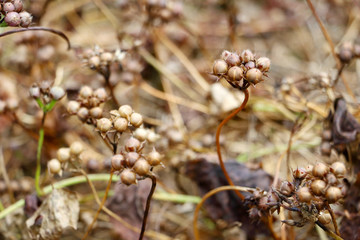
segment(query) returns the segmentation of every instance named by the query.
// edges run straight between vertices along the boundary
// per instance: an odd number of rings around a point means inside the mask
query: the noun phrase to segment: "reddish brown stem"
[[[152,182],[151,190],[150,191],[146,201],[146,205],[143,218],[141,230],[139,238],[139,240],[141,240],[143,239],[146,227],[147,219],[149,213],[151,200],[155,190],[156,186],[156,177],[152,175],[150,175],[149,178],[151,178]]]
[[[230,177],[226,169],[222,159],[220,145],[220,133],[222,128],[227,122],[241,111],[246,105],[248,101],[249,97],[249,93],[247,89],[243,90],[245,97],[243,102],[240,107],[235,110],[226,117],[219,125],[217,129],[216,136],[216,140],[217,152],[219,160],[220,165],[225,176],[230,186],[235,186]],[[234,190],[241,200],[244,200],[244,196],[239,191],[235,190]]]

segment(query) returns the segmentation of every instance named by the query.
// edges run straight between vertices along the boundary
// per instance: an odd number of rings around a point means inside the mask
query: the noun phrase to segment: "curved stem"
[[[143,218],[141,230],[139,238],[139,240],[142,240],[145,232],[146,227],[147,219],[149,213],[151,201],[153,195],[156,187],[156,177],[152,175],[148,176],[150,177],[152,181],[152,185],[148,196],[146,201],[146,205]]]
[[[39,135],[37,151],[37,161],[35,177],[35,186],[38,197],[39,196],[43,195],[43,192],[40,186],[40,182],[41,166],[41,155],[44,138],[44,126],[46,115],[46,111],[44,111],[41,123],[41,126],[39,131]]]
[[[335,215],[330,206],[328,202],[326,201],[325,200],[325,205],[331,216],[335,232],[339,237],[340,235],[340,234],[337,224]]]
[[[230,177],[226,169],[222,159],[220,145],[220,133],[222,128],[226,123],[243,109],[246,105],[248,101],[249,97],[249,93],[247,89],[246,89],[242,92],[244,92],[245,96],[244,100],[240,107],[235,110],[226,117],[219,125],[217,129],[216,136],[216,140],[217,152],[219,160],[220,165],[225,176],[230,186],[235,186]],[[244,196],[238,191],[235,191],[235,192],[239,197],[242,200],[244,200]]]

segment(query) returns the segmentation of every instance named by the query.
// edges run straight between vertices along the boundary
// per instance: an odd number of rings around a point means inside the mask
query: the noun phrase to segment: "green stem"
[[[35,177],[35,186],[38,197],[43,195],[43,193],[40,187],[40,183],[41,165],[41,155],[44,138],[44,124],[46,116],[46,111],[44,111],[41,124],[41,127],[39,131],[39,135],[37,151],[37,163]]]

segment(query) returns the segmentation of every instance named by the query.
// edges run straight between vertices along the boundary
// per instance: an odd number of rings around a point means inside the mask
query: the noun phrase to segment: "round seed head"
[[[57,159],[61,162],[66,162],[70,160],[70,148],[59,148],[57,152]]]
[[[263,74],[260,70],[256,68],[251,68],[253,69],[249,69],[246,73],[246,80],[255,85],[256,84],[263,80],[262,79]]]
[[[332,173],[327,173],[326,176],[326,180],[329,185],[334,185],[339,182],[338,181],[338,180],[336,176]]]
[[[322,180],[318,179],[314,181],[311,184],[311,188],[312,192],[316,195],[318,195],[318,196],[323,194],[326,187],[326,183]]]
[[[289,197],[293,194],[294,190],[295,189],[293,184],[292,183],[287,181],[283,181],[281,184],[280,188],[280,192],[284,195]]]
[[[254,61],[250,61],[248,62],[244,65],[246,69],[251,69],[256,67],[255,62]]]
[[[9,2],[7,2],[3,4],[3,11],[7,12],[11,12],[15,11],[15,7],[13,3]]]
[[[129,118],[130,116],[133,112],[133,110],[131,106],[127,105],[123,105],[121,106],[120,106],[119,110],[120,116],[125,118]]]
[[[337,177],[344,177],[344,176],[346,173],[346,168],[344,163],[340,162],[335,162],[331,165],[330,169],[333,174]]]
[[[70,152],[71,154],[76,156],[80,155],[80,154],[84,149],[83,145],[81,145],[83,144],[77,141],[73,142],[70,146]]]
[[[271,62],[269,58],[265,57],[260,57],[260,58],[256,60],[256,64],[258,69],[263,72],[267,72],[269,70]]]
[[[138,174],[140,176],[144,176],[148,174],[150,171],[150,167],[151,167],[149,163],[143,158],[139,158],[141,159],[138,159],[134,165],[134,167],[133,168],[137,175]]]
[[[301,187],[296,193],[296,194],[298,197],[299,201],[304,202],[309,202],[311,201],[313,197],[308,187]]]
[[[221,59],[225,60],[231,53],[230,51],[226,50],[224,50],[221,55]]]
[[[94,96],[100,100],[102,102],[106,101],[107,97],[107,94],[105,89],[103,88],[99,88],[94,91]]]
[[[221,75],[226,73],[228,69],[228,65],[224,60],[220,59],[219,59],[215,61],[213,65],[213,74],[217,75]]]
[[[331,146],[330,142],[326,141],[323,141],[320,146],[320,150],[322,155],[326,156],[330,156],[331,154]]]
[[[69,101],[67,105],[67,110],[69,114],[77,114],[78,110],[79,112],[80,107],[80,103],[76,101]]]
[[[100,131],[104,133],[110,130],[112,126],[112,124],[111,120],[110,120],[106,118],[102,118],[97,121],[97,127]]]
[[[305,169],[303,168],[297,168],[297,169],[293,171],[293,177],[296,179],[302,179],[306,177],[307,173]]]
[[[116,131],[121,132],[125,132],[128,127],[128,123],[127,119],[120,117],[121,118],[117,118],[114,123],[114,127]]]
[[[134,135],[138,140],[143,141],[147,139],[148,133],[147,129],[143,128],[138,128],[134,131]]]
[[[227,74],[229,81],[233,82],[237,82],[241,80],[243,77],[243,72],[242,68],[241,68],[237,66],[234,66],[229,69]]]
[[[228,65],[231,66],[235,66],[240,64],[240,58],[238,54],[234,53],[230,53],[225,60]]]
[[[21,19],[19,13],[15,12],[9,12],[6,14],[5,21],[8,25],[9,26],[16,27],[20,25],[21,21]]]
[[[313,169],[314,166],[310,164],[308,166],[307,165],[305,169],[307,173],[312,173]]]
[[[146,138],[148,142],[153,143],[157,141],[160,137],[159,135],[152,131],[148,131],[147,138]]]
[[[342,196],[341,190],[337,187],[334,187],[333,186],[329,187],[326,191],[326,195],[325,196],[329,203],[334,203],[338,201]]]
[[[128,139],[127,140],[125,143],[125,150],[129,152],[133,152],[139,150],[139,149],[141,145],[140,141],[137,139],[133,137],[132,137]]]
[[[133,167],[135,163],[140,157],[140,155],[136,152],[128,152],[125,157],[126,159],[126,161],[129,167]]]
[[[98,107],[93,107],[95,108],[91,108],[90,111],[90,116],[96,119],[101,118],[102,116],[103,111],[102,108]]]
[[[59,86],[52,86],[50,90],[50,94],[54,100],[58,101],[59,100],[65,96],[65,92],[63,88]]]
[[[100,57],[98,56],[93,56],[89,58],[88,62],[89,66],[91,69],[95,69],[99,67],[100,65]]]
[[[332,139],[332,134],[331,130],[327,129],[328,130],[324,130],[322,134],[322,139],[326,141],[331,141]]]
[[[29,12],[23,11],[19,13],[20,19],[21,21],[20,26],[25,28],[29,27],[32,22],[32,18],[33,18],[31,14]]]
[[[346,42],[342,44],[338,52],[338,56],[341,61],[341,62],[345,63],[349,63],[353,57],[353,46],[351,42]]]
[[[118,171],[122,169],[123,167],[124,169],[125,157],[121,154],[116,154],[118,155],[114,155],[111,159],[111,164],[112,168]]]
[[[82,121],[84,122],[88,119],[89,115],[89,110],[87,108],[83,107],[82,107],[78,110],[77,114],[78,118]]]
[[[151,166],[156,166],[160,164],[161,162],[162,157],[161,156],[159,152],[157,152],[154,148],[153,151],[148,154],[146,160],[147,158],[147,160]]]
[[[61,164],[58,159],[53,159],[49,161],[48,164],[48,168],[50,173],[52,174],[56,174],[60,172],[61,170]]]
[[[85,99],[91,97],[93,93],[93,91],[91,87],[87,86],[82,86],[84,87],[81,87],[79,94],[81,98]]]
[[[15,10],[14,8],[14,11],[19,12],[21,12],[23,9],[23,4],[22,0],[13,0],[12,2],[14,6]]]
[[[131,125],[132,125],[137,128],[138,127],[140,127],[143,123],[143,118],[141,114],[135,112],[133,113],[132,113],[130,117],[130,121]]]
[[[321,211],[318,217],[319,222],[325,225],[330,223],[332,220],[330,213],[327,211]]]
[[[124,184],[130,186],[128,185],[136,184],[137,180],[136,182],[136,176],[135,172],[134,172],[130,169],[125,169],[121,172],[120,176],[121,182]]]
[[[40,92],[40,88],[37,86],[32,86],[29,90],[30,96],[36,99],[37,98],[39,98],[41,93]]]
[[[103,62],[108,63],[112,62],[113,58],[113,54],[109,52],[105,52],[100,55],[100,60]]]
[[[241,55],[241,60],[245,63],[249,62],[250,61],[254,61],[255,59],[255,57],[251,50],[247,49],[248,50],[244,50],[241,54],[240,57]]]
[[[329,167],[323,163],[318,163],[314,166],[313,171],[313,175],[316,177],[324,177],[329,171]]]

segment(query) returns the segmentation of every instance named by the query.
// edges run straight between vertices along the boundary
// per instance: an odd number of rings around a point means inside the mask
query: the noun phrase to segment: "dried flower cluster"
[[[10,0],[12,1],[8,1],[1,3],[0,7],[2,15],[6,17],[4,19],[5,23],[9,26],[16,27],[25,27],[25,28],[29,27],[32,21],[32,17],[30,13],[26,11],[23,10],[23,1],[21,0]]]
[[[120,153],[115,155],[111,158],[111,162],[112,168],[120,174],[121,182],[127,185],[136,184],[137,180],[141,179],[150,175],[153,167],[161,165],[161,154],[154,149],[148,154],[143,154],[142,151],[144,147],[145,141],[140,142],[137,138],[131,137],[125,143],[124,150]]]
[[[180,17],[183,11],[183,7],[181,2],[170,1],[156,0],[146,0],[144,4],[147,12],[148,14],[148,18],[154,25],[158,25],[162,23],[166,23],[174,19],[176,19]]]
[[[248,49],[239,54],[235,52],[231,52],[226,50],[222,52],[221,59],[216,59],[213,65],[213,74],[220,78],[222,77],[226,79],[230,85],[232,85],[234,88],[245,89],[251,85],[249,84],[255,85],[260,82],[263,81],[263,77],[266,76],[266,72],[268,72],[271,63],[269,58],[265,57],[261,57],[256,59],[254,54]]]
[[[75,164],[80,161],[79,160],[79,156],[84,149],[82,144],[79,142],[74,142],[67,148],[59,148],[57,152],[57,158],[51,159],[48,163],[48,169],[51,174],[57,174],[61,175],[63,170],[67,167],[68,163],[71,162]]]
[[[48,104],[52,101],[57,101],[61,99],[65,96],[65,91],[62,87],[58,86],[51,86],[52,83],[49,81],[43,81],[38,85],[33,85],[29,90],[30,96],[34,98],[35,99],[40,99],[43,104]]]

